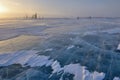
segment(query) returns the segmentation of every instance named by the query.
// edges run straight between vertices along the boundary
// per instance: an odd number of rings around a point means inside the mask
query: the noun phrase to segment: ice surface
[[[51,76],[53,76],[57,73],[61,74],[62,70],[64,72],[61,76],[60,74],[61,80],[64,76],[64,74],[69,73],[74,75],[74,80],[102,80],[103,78],[108,79],[109,75],[111,79],[116,80],[120,80],[119,77],[119,73],[120,69],[119,67],[120,59],[119,52],[116,52],[116,47],[118,51],[119,49],[120,51],[120,45],[118,45],[120,40],[120,19],[82,19],[78,20],[74,19],[46,19],[42,20],[4,20],[0,21],[0,66],[7,66],[12,64],[19,63],[23,66],[40,67],[44,66],[48,67],[48,66],[52,67],[52,72]],[[19,76],[18,80],[25,79],[24,75],[26,75],[23,73],[29,74],[27,75],[32,76],[32,72],[33,70],[35,76],[36,75],[40,73],[36,70],[30,69],[27,71],[25,71],[16,77],[18,77]],[[21,79],[20,76],[21,76],[23,77]]]
[[[30,36],[22,35],[11,39],[0,41],[0,54],[5,53],[7,53],[20,50],[29,49],[27,48],[32,47],[38,43],[38,41],[40,41],[41,40],[42,42],[42,39],[36,36]]]
[[[46,56],[39,56],[36,54],[38,51],[31,50],[29,51],[22,51],[11,54],[1,55],[0,56],[2,56],[0,60],[0,65],[3,66],[7,66],[13,64],[18,64],[18,63],[24,66],[28,65],[32,67],[39,66],[43,66],[44,65],[48,66],[52,64],[52,60],[47,60],[50,58]]]
[[[104,73],[100,73],[96,72],[91,73],[83,67],[78,64],[70,64],[63,67],[62,68],[58,61],[49,60],[49,57],[41,55],[42,56],[40,56],[36,54],[38,51],[34,51],[32,50],[30,51],[23,51],[17,52],[13,54],[8,54],[9,56],[10,57],[6,56],[6,54],[3,58],[4,53],[3,55],[0,55],[0,60],[1,58],[0,63],[0,65],[5,66],[13,64],[18,64],[18,63],[23,65],[24,66],[28,66],[28,65],[32,67],[42,66],[46,65],[47,66],[51,66],[53,70],[52,74],[57,73],[61,71],[64,70],[64,74],[65,73],[67,72],[75,75],[74,80],[89,80],[87,79],[92,80],[101,80],[103,79],[105,75]],[[5,63],[5,61],[6,57],[8,58],[8,61],[7,59]],[[4,62],[2,62],[3,60]]]

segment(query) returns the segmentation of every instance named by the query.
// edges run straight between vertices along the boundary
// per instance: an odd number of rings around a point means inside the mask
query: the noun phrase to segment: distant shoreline
[[[76,19],[78,17],[59,17],[55,18],[57,17],[52,17],[40,18],[35,19],[29,18],[27,19],[23,17],[18,17],[14,18],[0,18],[0,20],[36,20],[49,19]],[[120,17],[91,17],[90,19],[120,19]],[[78,15],[79,19],[88,19],[90,18],[88,17],[79,17]]]

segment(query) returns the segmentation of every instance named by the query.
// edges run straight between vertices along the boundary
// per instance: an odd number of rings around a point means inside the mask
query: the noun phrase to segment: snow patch
[[[5,57],[3,53],[3,55],[0,55],[0,65],[3,66],[7,66],[13,64],[19,64],[24,65],[22,66],[28,65],[32,67],[39,66],[43,66],[44,65],[48,66],[52,64],[53,60],[49,60],[49,58],[50,57],[46,56],[41,55],[43,56],[36,54],[38,51],[32,50],[29,51],[21,51],[11,54],[7,54],[7,57],[5,54]],[[5,62],[2,62],[3,61]]]
[[[116,77],[112,80],[120,80],[120,78]]]
[[[67,47],[68,50],[76,46],[73,45],[71,45]]]
[[[117,50],[120,50],[120,43],[117,48]]]
[[[35,55],[36,56],[32,56],[29,60],[29,61],[25,63],[29,63],[27,64],[31,66],[31,67],[42,66],[44,65],[49,66],[52,64],[52,60],[49,60],[49,57],[45,56],[41,56]]]
[[[71,64],[64,66],[63,70],[64,68],[64,72],[67,72],[75,75],[74,78],[74,80],[103,80],[105,76],[105,74],[104,73],[100,73],[95,71],[96,72],[91,73],[87,70],[86,70],[84,66],[80,66],[79,64]]]
[[[46,49],[45,52],[52,51],[54,49],[50,48],[48,49]]]
[[[52,73],[55,73],[61,71],[61,67],[59,62],[58,61],[54,61],[52,65],[51,64],[53,71]]]

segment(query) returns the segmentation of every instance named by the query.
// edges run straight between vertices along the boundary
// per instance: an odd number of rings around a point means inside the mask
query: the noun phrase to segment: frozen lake
[[[64,19],[60,18],[62,19],[54,19],[32,20],[0,20],[0,74],[0,80],[3,79],[8,80],[42,80],[120,80],[120,19],[95,18],[91,19],[86,19],[82,18],[78,20],[73,18]],[[5,73],[6,69],[7,66],[8,70],[8,73]],[[26,79],[25,75],[29,76],[29,79]],[[19,71],[15,74],[13,73],[17,71]],[[13,69],[15,70],[10,70]]]

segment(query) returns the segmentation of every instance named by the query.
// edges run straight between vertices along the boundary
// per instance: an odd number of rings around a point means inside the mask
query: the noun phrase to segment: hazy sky
[[[0,0],[0,17],[10,17],[17,16],[30,15],[36,12],[40,14],[41,16],[62,17],[71,17],[82,16],[80,17],[89,16],[99,16],[116,17],[120,17],[120,0]]]

